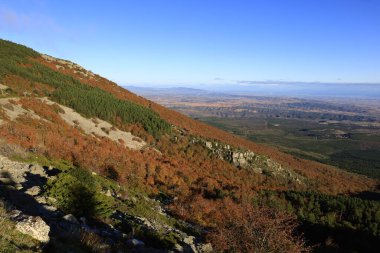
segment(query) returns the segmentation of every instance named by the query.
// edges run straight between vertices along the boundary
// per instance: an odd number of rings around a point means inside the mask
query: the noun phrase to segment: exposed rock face
[[[36,165],[31,164],[31,165],[25,163],[13,161],[4,156],[0,155],[0,183],[14,186],[17,189],[25,189],[28,194],[35,196],[39,194],[41,189],[40,190],[39,186],[43,185],[42,181],[47,180],[48,176],[42,166]]]
[[[263,174],[280,177],[290,180],[294,181],[301,184],[303,181],[302,177],[292,170],[287,168],[283,168],[282,165],[263,155],[257,154],[249,150],[245,150],[234,148],[229,145],[223,144],[216,141],[212,141],[206,140],[199,138],[194,138],[191,143],[199,143],[203,145],[207,148],[214,154],[221,159],[227,161],[231,163],[238,168],[250,170],[256,173]]]
[[[135,238],[132,238],[110,225],[106,224],[101,225],[97,224],[88,223],[85,218],[81,218],[79,223],[76,217],[71,214],[66,215],[53,206],[56,201],[55,199],[43,195],[44,186],[48,179],[56,178],[56,174],[52,173],[53,168],[13,161],[4,156],[0,155],[0,186],[7,190],[9,194],[7,198],[11,199],[12,208],[16,208],[12,213],[11,218],[16,224],[16,229],[23,233],[27,234],[44,243],[49,242],[49,232],[51,238],[56,238],[57,235],[66,235],[80,237],[82,232],[95,234],[106,241],[108,246],[121,241],[137,252],[150,252],[149,244]],[[115,211],[114,215],[110,217],[123,225],[120,227],[141,227],[144,231],[148,231],[164,235],[171,234],[176,238],[176,244],[171,250],[175,252],[192,252],[194,253],[211,252],[212,248],[210,244],[204,244],[199,239],[165,223],[139,216],[134,216],[123,213],[119,211]],[[155,201],[154,210],[162,215],[168,215],[161,206],[159,201],[144,197],[146,201]],[[118,194],[113,190],[109,189],[100,192],[111,198],[118,199]],[[201,230],[193,225],[189,224],[187,225],[194,229]]]
[[[41,188],[38,186],[34,186],[30,188],[25,191],[25,193],[32,196],[36,196],[40,194],[41,192]]]
[[[209,253],[213,252],[213,248],[211,244],[212,243],[205,243],[207,244],[203,244],[201,245],[197,248],[199,252],[205,253]]]
[[[132,216],[116,210],[112,216],[111,215],[112,219],[117,220],[122,223],[131,225],[133,227],[136,225],[140,226],[143,230],[159,232],[163,234],[174,233],[177,238],[181,238],[178,242],[173,248],[174,252],[204,253],[212,252],[212,247],[210,243],[204,244],[195,237],[189,235],[182,231],[168,225],[159,224],[153,220],[149,220],[143,217],[136,216]],[[139,245],[138,247],[143,247],[143,245]],[[127,242],[129,243],[132,241],[130,240]]]
[[[230,145],[226,145],[216,142],[206,141],[202,139],[193,139],[193,143],[203,143],[204,145],[221,159],[233,163],[236,167],[243,168],[252,168],[254,163],[258,163],[257,162],[264,157],[259,155],[251,151],[245,150],[245,151],[238,149],[233,149]]]
[[[67,68],[70,69],[74,69],[74,72],[80,74],[84,76],[84,77],[95,78],[95,74],[92,72],[87,70],[81,66],[70,61],[60,59],[44,54],[43,54],[40,56],[49,62],[53,62],[57,64],[55,65],[56,69],[63,69]]]
[[[240,167],[245,168],[249,167],[255,160],[257,156],[256,154],[250,151],[240,152],[232,151],[232,163],[236,166]]]
[[[29,235],[35,239],[41,242],[45,243],[49,242],[50,238],[49,237],[50,228],[42,218],[38,216],[30,216],[23,214],[19,211],[14,211],[12,218],[16,223],[16,229],[22,233],[25,234]]]

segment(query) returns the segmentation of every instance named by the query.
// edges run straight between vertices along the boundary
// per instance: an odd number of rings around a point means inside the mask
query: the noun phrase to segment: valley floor
[[[243,137],[249,140],[278,148],[283,151],[298,157],[333,165],[343,169],[375,178],[380,179],[380,101],[374,100],[356,100],[349,104],[343,99],[308,99],[280,97],[263,97],[230,95],[214,93],[203,94],[199,91],[198,95],[182,93],[166,93],[164,88],[161,92],[151,93],[148,87],[144,90],[137,90],[155,101],[187,115],[226,131]]]

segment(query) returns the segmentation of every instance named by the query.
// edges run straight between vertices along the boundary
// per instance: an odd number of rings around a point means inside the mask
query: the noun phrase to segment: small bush
[[[95,198],[95,193],[87,187],[76,178],[69,174],[64,174],[63,176],[59,176],[58,178],[49,191],[50,195],[57,200],[57,204],[60,209],[67,213],[71,213],[78,216],[94,216],[96,203]]]
[[[48,195],[56,199],[57,201],[56,205],[66,213],[71,213],[77,216],[98,217],[106,217],[112,213],[114,204],[114,199],[97,192],[102,187],[95,177],[91,175],[91,173],[85,170],[77,168],[74,168],[58,175],[55,181],[48,181],[47,190]]]

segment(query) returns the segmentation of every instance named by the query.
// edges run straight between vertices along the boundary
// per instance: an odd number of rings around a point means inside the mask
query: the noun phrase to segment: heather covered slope
[[[291,190],[306,200],[303,193],[327,194],[335,201],[342,202],[350,200],[336,198],[336,194],[358,194],[375,191],[377,181],[314,162],[298,159],[270,148],[247,141],[189,118],[138,96],[95,74],[71,62],[40,54],[23,46],[0,40],[0,133],[2,154],[10,159],[16,159],[57,168],[61,173],[45,185],[39,185],[46,190],[39,193],[62,202],[55,207],[67,213],[75,211],[77,216],[88,215],[96,221],[111,224],[131,239],[136,238],[145,242],[146,246],[155,248],[163,244],[165,250],[182,247],[199,247],[210,240],[216,250],[228,249],[229,245],[223,244],[226,233],[234,248],[229,250],[256,249],[257,245],[239,242],[240,235],[234,234],[231,228],[244,227],[244,240],[255,242],[260,236],[250,237],[252,230],[257,230],[260,235],[270,232],[271,236],[259,249],[280,252],[287,246],[289,252],[301,252],[303,248],[302,242],[290,228],[295,228],[294,215],[305,220],[315,210],[300,211],[296,208],[303,206],[282,198],[281,192]],[[378,230],[377,203],[367,217],[354,212],[359,204],[353,204],[350,210],[339,210],[340,213],[353,211],[354,215],[339,215],[329,203],[328,208],[315,212],[317,225],[336,226],[376,234]],[[73,197],[62,190],[68,184],[73,184],[80,189],[87,189],[98,197],[106,193],[115,199],[108,201],[103,200],[98,203],[105,205],[105,212],[86,214],[81,210],[68,208],[64,196]],[[135,223],[126,225],[125,221],[138,219],[142,217],[154,228],[140,228]],[[165,213],[164,218],[155,216],[152,211],[162,207]],[[294,204],[294,208],[280,208],[284,201],[290,206]],[[266,191],[274,192],[272,197],[267,199]],[[121,225],[112,215],[123,218]],[[226,213],[230,215],[229,224],[225,224]],[[366,230],[363,219],[372,228]],[[154,206],[150,201],[155,198]],[[274,205],[271,200],[279,201]],[[173,234],[167,231],[178,231]],[[136,230],[140,233],[130,233]]]
[[[259,145],[240,137],[231,134],[206,124],[192,119],[184,115],[136,95],[128,91],[108,80],[92,73],[88,74],[85,70],[77,70],[69,66],[73,63],[71,63],[45,56],[38,59],[41,63],[64,74],[69,75],[85,84],[102,89],[112,94],[119,99],[131,101],[143,106],[150,108],[154,111],[159,114],[161,118],[173,125],[180,127],[190,134],[202,136],[205,138],[212,139],[238,147],[242,147],[258,153],[266,155],[276,160],[285,166],[291,167],[307,177],[318,182],[318,190],[328,193],[333,193],[362,191],[368,187],[372,189],[377,186],[375,181],[338,170],[334,167],[312,161],[297,158],[264,145]]]

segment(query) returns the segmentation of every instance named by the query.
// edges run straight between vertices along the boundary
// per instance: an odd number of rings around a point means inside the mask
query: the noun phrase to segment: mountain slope
[[[149,108],[159,114],[161,118],[173,125],[180,127],[192,134],[215,140],[239,147],[243,147],[257,153],[266,155],[276,160],[282,164],[290,167],[309,178],[319,182],[318,190],[328,193],[333,193],[363,191],[363,189],[375,187],[376,183],[367,179],[357,177],[334,168],[330,166],[315,162],[296,158],[290,155],[280,152],[277,150],[263,145],[259,145],[242,138],[192,119],[186,116],[143,98],[136,95],[126,90],[112,82],[96,75],[87,75],[82,72],[76,70],[65,62],[60,65],[58,60],[50,57],[42,56],[41,63],[53,69],[77,79],[86,84],[96,87],[111,93],[116,97],[120,99],[131,101]]]
[[[266,191],[277,193],[292,190],[298,194],[307,191],[318,193],[331,194],[333,199],[343,203],[347,199],[335,199],[335,194],[357,194],[376,191],[377,181],[339,170],[333,167],[292,157],[277,150],[250,142],[192,119],[138,96],[95,74],[71,62],[40,54],[23,46],[0,40],[0,122],[1,154],[10,158],[57,169],[57,175],[44,179],[36,185],[41,190],[33,198],[42,197],[55,199],[50,205],[65,213],[71,213],[93,219],[92,224],[101,235],[98,222],[109,223],[131,240],[135,237],[145,241],[147,247],[164,250],[188,247],[193,251],[202,251],[206,241],[211,240],[216,250],[228,249],[229,245],[225,245],[219,231],[230,231],[230,239],[237,243],[241,237],[229,229],[238,226],[246,228],[245,241],[255,242],[260,236],[251,237],[251,229],[258,229],[259,236],[267,233],[266,227],[273,232],[263,246],[267,251],[280,252],[286,244],[289,252],[301,252],[304,248],[301,240],[285,227],[286,223],[295,220],[286,213],[295,211],[269,211],[263,207],[252,207],[251,202],[268,200],[259,194]],[[85,212],[86,206],[72,206],[72,200],[80,192],[91,197],[94,210],[90,213]],[[347,227],[352,226],[365,230],[357,220],[364,216],[341,216],[330,223]],[[5,192],[13,192],[18,187],[9,184],[9,177],[4,176]],[[377,225],[376,204],[368,223]],[[252,244],[240,243],[234,246],[235,251],[241,251],[242,247],[257,247]],[[232,215],[230,228],[225,228],[225,214]],[[157,215],[153,210],[163,208],[164,215]],[[56,223],[46,218],[48,225],[56,228]],[[331,211],[320,210],[320,216],[324,217]],[[287,201],[292,204],[290,199],[283,199],[280,194],[277,201]],[[20,183],[20,191],[26,191],[26,187]],[[260,216],[250,216],[251,212],[257,212]],[[377,227],[368,231],[376,234]],[[26,207],[14,205],[16,209]],[[65,192],[72,188],[74,192]],[[147,197],[156,199],[157,203]],[[324,218],[317,221],[326,222]]]

